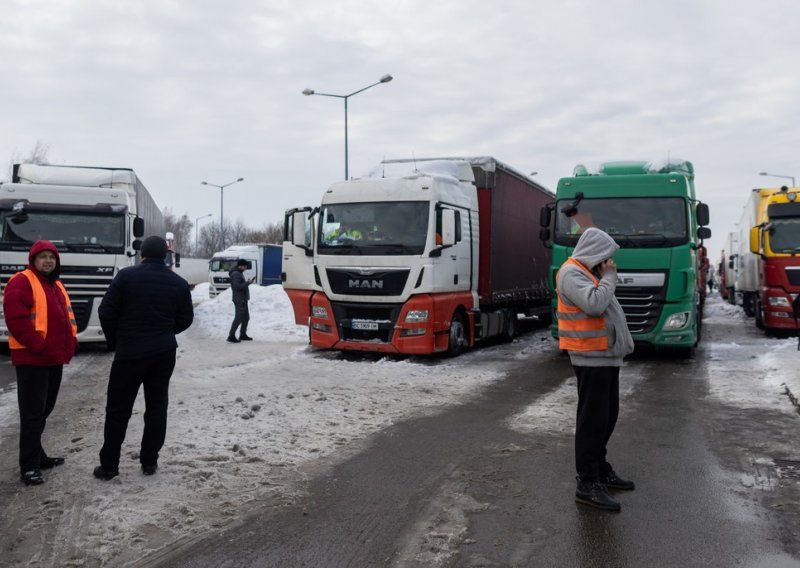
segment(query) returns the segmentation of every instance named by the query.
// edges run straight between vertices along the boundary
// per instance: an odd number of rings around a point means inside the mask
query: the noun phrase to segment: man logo
[[[355,288],[362,289],[366,288],[373,289],[383,289],[383,280],[353,279],[349,279],[348,283],[348,287],[352,289]]]

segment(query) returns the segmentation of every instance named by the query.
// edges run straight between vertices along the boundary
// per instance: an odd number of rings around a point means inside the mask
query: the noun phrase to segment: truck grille
[[[336,294],[363,295],[400,296],[404,290],[410,271],[406,269],[400,270],[376,270],[366,274],[360,271],[339,269],[327,269],[326,272],[332,292]]]
[[[632,334],[647,333],[653,330],[659,319],[663,306],[664,296],[661,288],[639,288],[617,287],[615,295],[625,314],[628,327]]]
[[[402,306],[398,304],[356,304],[333,302],[332,305],[334,317],[341,339],[355,341],[378,341],[384,343],[390,343],[396,321]],[[356,326],[367,324],[376,329],[354,329],[354,322]]]
[[[79,332],[86,329],[91,314],[94,301],[102,297],[113,279],[114,273],[114,267],[108,267],[62,266],[60,278],[70,296],[72,306]],[[26,266],[12,267],[4,267],[4,271],[0,273],[0,283],[4,287],[11,276],[19,270],[23,270]]]
[[[787,278],[789,283],[794,286],[800,286],[800,267],[786,267],[785,271],[786,271]]]

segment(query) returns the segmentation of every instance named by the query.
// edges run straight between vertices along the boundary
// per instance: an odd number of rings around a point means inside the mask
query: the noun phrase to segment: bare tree
[[[163,211],[166,231],[173,233],[175,238],[174,245],[175,250],[183,255],[189,254],[191,241],[191,233],[194,225],[186,212],[179,219],[170,209],[165,207]]]
[[[280,244],[283,240],[283,223],[268,224],[264,229],[258,230],[249,229],[242,221],[237,220],[234,224],[227,220],[224,225],[224,230],[226,246],[239,243],[273,243]],[[198,232],[197,255],[202,258],[210,257],[215,252],[220,251],[220,226],[216,223],[208,223],[200,228]]]
[[[266,224],[263,229],[251,231],[248,238],[248,242],[269,243],[280,244],[283,240],[283,222]]]
[[[13,173],[13,165],[17,163],[30,163],[42,165],[46,165],[50,163],[48,158],[49,146],[41,140],[38,139],[34,147],[27,156],[21,156],[15,152],[10,159],[8,169],[8,179],[11,180]]]

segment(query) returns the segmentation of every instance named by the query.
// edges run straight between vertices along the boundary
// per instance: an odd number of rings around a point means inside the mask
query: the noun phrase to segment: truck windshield
[[[795,253],[800,252],[800,218],[781,217],[771,219],[771,226],[769,230],[769,242],[771,250],[776,253]]]
[[[42,239],[52,241],[63,251],[100,254],[105,253],[121,254],[125,252],[125,215],[68,212],[26,211],[22,213],[5,210],[0,212],[0,223],[2,223],[2,238],[0,242],[0,250],[27,250],[35,242]]]
[[[681,245],[688,242],[687,217],[687,209],[684,200],[678,197],[667,197],[663,198],[601,198],[597,199],[583,198],[576,203],[572,200],[559,200],[556,204],[556,216],[554,242],[566,246],[574,246],[582,233],[588,227],[597,227],[610,234],[622,248],[656,248]],[[569,208],[573,206],[569,217],[563,210]]]
[[[418,202],[398,201],[396,202],[377,202],[332,204],[324,206],[321,211],[318,250],[323,254],[360,255],[420,255],[424,251],[428,235],[429,202]]]
[[[209,263],[209,270],[212,272],[223,272],[227,273],[236,266],[237,261],[239,257],[235,258],[212,258]]]

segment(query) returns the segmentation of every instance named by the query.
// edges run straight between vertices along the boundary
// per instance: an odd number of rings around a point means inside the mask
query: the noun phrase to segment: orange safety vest
[[[560,349],[572,351],[600,351],[608,349],[608,339],[605,324],[605,318],[590,316],[584,313],[580,308],[566,304],[557,290],[557,317]],[[570,257],[562,266],[573,264],[585,272],[592,280],[595,285],[599,285],[599,280],[586,267]]]
[[[31,285],[33,296],[33,304],[30,315],[30,318],[34,323],[35,330],[45,339],[48,327],[47,302],[45,292],[43,287],[37,276],[30,269],[26,269],[15,274],[9,279],[9,283],[16,277],[21,274],[26,276]],[[72,330],[73,337],[77,337],[77,326],[70,299],[66,289],[60,281],[56,279],[55,284],[64,296]],[[27,347],[18,341],[13,336],[9,335],[9,349],[23,349]],[[36,308],[43,305],[43,309]]]

